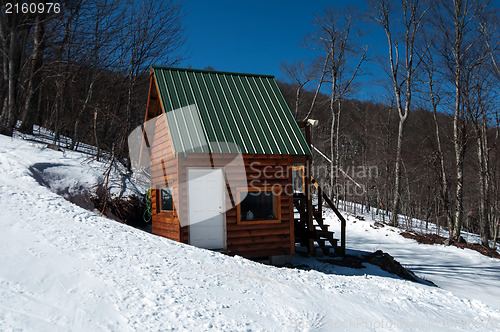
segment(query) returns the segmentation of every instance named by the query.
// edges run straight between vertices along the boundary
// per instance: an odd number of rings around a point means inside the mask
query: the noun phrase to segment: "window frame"
[[[275,186],[269,187],[264,186],[260,187],[237,187],[237,202],[239,202],[237,205],[237,224],[241,225],[258,224],[276,224],[282,222],[281,215],[281,196],[282,190],[281,186]],[[257,191],[265,191],[272,192],[272,196],[274,199],[275,219],[255,220],[241,220],[241,203],[242,205],[241,194],[243,192],[254,192]]]
[[[305,181],[305,166],[303,165],[296,165],[298,166],[293,166],[291,167],[292,177],[293,188],[293,192],[304,193],[304,190],[306,186]],[[295,185],[296,183],[295,184],[296,177],[299,177],[300,175],[302,187],[300,188],[303,190],[298,190]],[[301,172],[300,174],[297,172]]]
[[[173,213],[175,210],[173,195],[173,189],[172,187],[168,187],[166,188],[161,188],[157,189],[157,213]],[[162,207],[162,190],[167,190],[165,189],[170,189],[172,197],[172,209],[170,210],[163,210]]]

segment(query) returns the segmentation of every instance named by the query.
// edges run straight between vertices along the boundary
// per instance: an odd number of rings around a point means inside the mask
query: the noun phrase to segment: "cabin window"
[[[238,206],[237,212],[238,216],[238,223],[245,223],[249,224],[254,223],[277,223],[281,222],[280,196],[281,188],[276,189],[262,187],[264,188],[249,188],[246,196]],[[238,201],[240,201],[242,196],[241,195],[243,191],[238,191]]]
[[[293,166],[292,169],[293,189],[294,193],[302,193],[304,192],[305,184],[305,167],[302,165],[298,166]]]
[[[171,188],[165,188],[159,190],[160,194],[160,211],[173,211],[173,199],[172,192]]]

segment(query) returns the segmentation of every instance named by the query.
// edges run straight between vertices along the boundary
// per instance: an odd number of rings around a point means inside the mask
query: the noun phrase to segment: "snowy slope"
[[[500,311],[479,301],[464,298],[462,294],[407,281],[386,274],[350,275],[346,268],[341,275],[266,266],[237,257],[231,257],[173,242],[100,217],[71,203],[38,182],[30,169],[31,165],[43,163],[81,165],[82,169],[93,166],[71,159],[78,157],[42,148],[36,144],[0,136],[0,331],[115,331],[214,330],[218,331],[323,330],[392,330],[396,331],[469,330],[491,331],[500,329]]]
[[[389,253],[393,256],[404,266],[410,269],[421,278],[430,280],[440,287],[460,296],[482,301],[500,310],[500,259],[490,258],[470,249],[461,249],[453,246],[420,244],[414,240],[404,238],[398,234],[402,231],[393,227],[386,226],[382,228],[373,227],[374,223],[369,214],[363,214],[366,220],[359,220],[353,216],[347,216],[347,230],[346,245],[348,249],[347,254],[358,254],[362,252],[372,252],[376,250],[381,250]],[[331,212],[328,219],[333,231],[340,232],[340,224]],[[481,240],[476,235],[478,243]]]

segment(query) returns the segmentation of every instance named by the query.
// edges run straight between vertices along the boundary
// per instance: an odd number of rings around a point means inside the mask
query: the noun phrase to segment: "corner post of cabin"
[[[312,200],[311,175],[312,177],[311,171],[312,155],[308,155],[306,161],[304,176],[305,178],[305,188],[304,188],[306,199],[307,223],[307,229],[309,233],[308,240],[308,252],[310,256],[315,256],[314,237],[313,211]],[[310,127],[306,122],[305,129],[305,135],[306,141],[311,149],[311,138]]]

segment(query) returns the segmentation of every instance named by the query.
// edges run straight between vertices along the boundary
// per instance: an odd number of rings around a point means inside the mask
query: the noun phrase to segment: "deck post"
[[[310,256],[315,256],[314,240],[312,236],[312,233],[314,229],[313,217],[312,194],[310,176],[310,160],[307,160],[305,173],[307,174],[305,177],[305,190],[306,202],[307,226],[307,230],[309,235],[308,238],[308,252]]]
[[[312,233],[314,230],[313,211],[312,200],[311,167],[312,160],[312,156],[307,156],[306,165],[304,174],[305,180],[305,191],[306,201],[307,223],[307,229],[309,234],[308,239],[308,254],[314,257],[316,253],[314,245],[314,239]],[[311,137],[310,126],[306,124],[304,130],[305,128],[305,135],[306,141],[311,149]]]
[[[320,186],[317,186],[317,190],[318,204],[318,214],[323,215],[323,203],[322,190]]]
[[[345,256],[346,248],[346,221],[343,217],[341,220],[341,238],[340,253],[338,253],[342,256]]]

